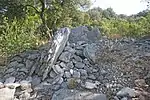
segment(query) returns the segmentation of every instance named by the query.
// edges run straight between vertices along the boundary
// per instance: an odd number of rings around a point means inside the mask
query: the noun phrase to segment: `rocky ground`
[[[0,83],[0,100],[150,100],[150,39],[141,39],[139,40],[127,38],[116,40],[110,40],[105,37],[99,36],[100,33],[98,29],[94,29],[90,30],[83,26],[71,30],[69,38],[65,39],[66,41],[65,46],[59,46],[56,41],[55,45],[51,45],[49,49],[49,43],[41,47],[37,50],[27,51],[13,56],[8,59],[8,63],[6,66],[6,70],[2,71]],[[51,63],[56,56],[55,55],[54,51],[57,51],[61,52],[56,61],[53,65]],[[45,78],[43,78],[47,66],[52,66],[48,72]],[[66,33],[65,31],[61,31],[62,33]],[[58,41],[62,39],[59,37]],[[61,50],[59,51],[59,47]]]

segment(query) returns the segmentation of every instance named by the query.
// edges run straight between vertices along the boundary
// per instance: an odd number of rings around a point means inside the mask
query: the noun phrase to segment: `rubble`
[[[85,96],[87,99],[96,100],[129,100],[133,98],[137,98],[137,100],[149,100],[149,94],[150,90],[149,86],[148,86],[150,82],[149,78],[150,66],[150,55],[149,57],[150,49],[150,40],[140,40],[125,38],[118,40],[112,40],[102,37],[98,29],[94,29],[90,31],[85,26],[81,26],[70,30],[67,28],[60,29],[57,33],[52,43],[48,43],[41,47],[37,50],[33,50],[20,53],[10,57],[9,62],[5,70],[1,76],[0,85],[0,100],[2,96],[2,90],[9,94],[10,93],[9,97],[3,96],[2,100],[9,100],[9,98],[14,98],[14,100],[26,100],[31,99],[42,100],[40,99],[49,100],[67,100],[78,97],[79,100]],[[65,98],[66,92],[68,97]],[[62,97],[57,96],[59,93]],[[81,93],[81,97],[77,96]],[[97,97],[99,99],[93,99]]]

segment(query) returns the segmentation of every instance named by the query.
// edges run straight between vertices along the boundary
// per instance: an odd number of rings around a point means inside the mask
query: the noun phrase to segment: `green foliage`
[[[110,8],[103,10],[98,7],[99,8],[94,8],[88,11],[87,13],[89,14],[92,21],[91,25],[94,26],[98,26],[103,33],[108,36],[110,36],[114,34],[117,34],[122,36],[133,37],[140,37],[147,34],[150,34],[150,11],[146,10],[137,14],[138,15],[127,16],[122,14],[120,15],[116,15],[114,11]]]
[[[58,28],[63,27],[69,26],[70,27],[89,23],[90,19],[88,15],[81,12],[79,9],[85,9],[89,8],[90,4],[90,0],[0,0],[0,44],[0,53],[11,54],[18,52],[20,52],[27,49],[35,48],[43,38],[47,40],[47,35],[54,31]],[[86,21],[85,18],[89,18]],[[49,33],[48,34],[44,34],[47,33]]]
[[[10,23],[9,24],[5,18],[5,22],[4,20],[3,25],[0,25],[0,52],[1,54],[4,53],[8,55],[13,54],[17,52],[20,52],[27,49],[35,48],[38,45],[36,45],[38,40],[40,39],[39,36],[38,36],[34,34],[34,30],[36,29],[35,22],[33,22],[33,18],[30,17],[26,20],[21,22],[20,20],[19,22],[16,20],[12,20],[14,21]]]

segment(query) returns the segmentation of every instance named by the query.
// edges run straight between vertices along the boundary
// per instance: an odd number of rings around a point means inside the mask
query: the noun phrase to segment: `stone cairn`
[[[107,75],[106,71],[101,69],[97,63],[97,51],[102,50],[102,46],[97,42],[101,38],[99,30],[96,28],[89,30],[86,26],[81,26],[73,29],[63,28],[57,31],[55,36],[53,40],[41,47],[37,50],[33,50],[20,53],[13,56],[9,58],[8,64],[5,71],[2,76],[0,82],[0,100],[107,100],[106,95],[100,92],[103,88],[99,88],[101,84],[105,84],[105,87],[111,87],[111,84],[106,83],[102,83],[98,80],[103,80],[103,77]],[[119,91],[117,95],[119,96],[113,99],[120,100],[130,100],[122,96],[124,95],[129,94],[134,95],[134,91],[129,88],[125,88],[124,92]],[[121,85],[117,84],[119,88],[117,89],[123,88]],[[120,96],[121,95],[123,99],[119,99]]]

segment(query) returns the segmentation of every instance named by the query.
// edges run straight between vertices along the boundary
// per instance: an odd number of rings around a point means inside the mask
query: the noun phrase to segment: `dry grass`
[[[110,39],[121,39],[122,37],[122,35],[120,34],[109,34],[108,37]]]
[[[0,55],[0,66],[5,66],[7,63],[7,55]]]

